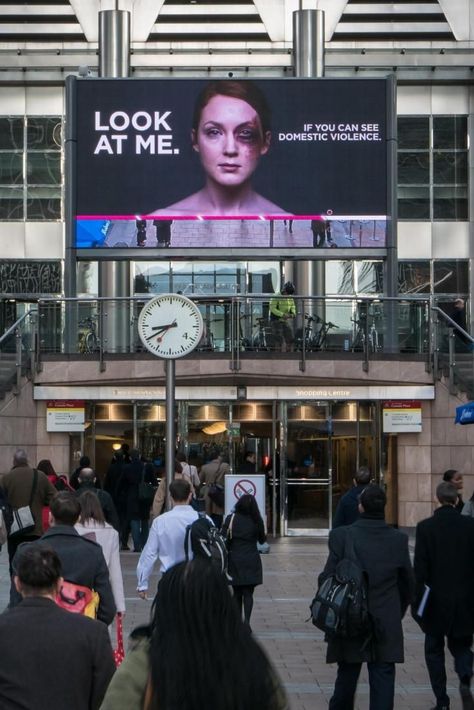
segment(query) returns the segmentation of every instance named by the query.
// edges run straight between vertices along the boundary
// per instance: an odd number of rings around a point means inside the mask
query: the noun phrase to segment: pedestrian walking
[[[224,508],[224,483],[225,475],[230,473],[230,467],[228,463],[223,461],[223,457],[217,447],[213,447],[209,453],[209,461],[201,467],[199,474],[200,481],[202,486],[200,495],[204,497],[206,513],[214,522],[217,528],[222,527]],[[215,485],[222,487],[221,501],[213,495],[212,488]]]
[[[74,526],[79,535],[92,540],[100,545],[108,568],[110,581],[116,608],[118,613],[125,613],[125,603],[122,571],[120,562],[119,541],[119,535],[116,529],[106,522],[99,500],[93,491],[84,491],[79,498],[81,511],[78,522]]]
[[[127,522],[130,526],[133,543],[133,552],[140,552],[144,547],[148,538],[150,510],[153,498],[145,500],[140,497],[140,485],[145,482],[154,488],[156,485],[156,480],[153,473],[144,470],[144,463],[140,458],[140,452],[136,449],[132,449],[130,453],[131,458],[130,463],[124,465],[123,479],[126,495],[126,516]]]
[[[369,710],[394,710],[395,663],[404,663],[402,619],[411,600],[413,584],[413,576],[408,547],[408,536],[386,524],[384,514],[387,496],[381,487],[371,484],[361,492],[359,504],[360,518],[350,526],[339,527],[331,531],[329,537],[329,556],[324,569],[319,578],[319,584],[336,569],[338,563],[344,558],[348,538],[352,539],[356,557],[366,576],[368,593],[368,608],[371,620],[372,632],[369,637],[355,638],[341,638],[334,635],[327,639],[327,663],[338,663],[338,669],[334,692],[329,704],[329,710],[353,710],[354,698],[362,664],[366,662],[368,667],[370,693]]]
[[[62,580],[63,573],[59,557],[51,547],[41,542],[23,546],[19,549],[14,581],[22,600],[19,605],[0,615],[0,707],[4,710],[98,710],[115,669],[111,645],[107,629],[102,623],[78,614],[73,614],[60,608],[55,602]]]
[[[262,584],[263,579],[261,558],[257,547],[257,543],[263,544],[266,540],[264,525],[255,497],[249,494],[244,494],[237,502],[233,513],[226,518],[222,531],[226,537],[228,550],[228,572],[230,577],[235,599],[240,615],[249,626],[253,605],[253,595],[256,586]]]
[[[450,700],[447,694],[445,660],[445,641],[454,660],[455,670],[459,678],[461,699],[465,709],[474,709],[474,704],[471,692],[471,680],[473,673],[473,654],[471,650],[474,630],[474,520],[467,516],[459,515],[456,509],[459,488],[449,482],[441,482],[436,489],[436,495],[440,505],[431,518],[426,519],[417,524],[414,563],[416,585],[415,602],[413,606],[414,616],[425,634],[425,658],[431,684],[436,700],[435,710],[447,710],[450,706]]]
[[[458,496],[455,508],[458,512],[462,512],[464,506],[464,502],[462,498],[463,482],[463,475],[457,470],[453,469],[449,469],[443,473],[443,481],[451,483],[455,486]]]
[[[147,542],[140,556],[137,567],[137,590],[140,597],[146,600],[149,584],[149,579],[152,573],[156,560],[160,560],[160,571],[164,572],[171,567],[185,559],[185,550],[184,543],[186,532],[186,528],[190,525],[199,517],[197,512],[190,505],[192,493],[189,481],[182,479],[172,480],[169,488],[172,506],[171,510],[154,519]]]
[[[345,525],[350,525],[356,521],[359,517],[359,499],[360,495],[366,486],[370,483],[371,477],[371,473],[367,466],[360,466],[353,479],[353,487],[342,496],[338,503],[333,520],[333,529]]]
[[[118,531],[120,529],[119,518],[111,495],[106,491],[96,487],[97,478],[93,468],[85,467],[79,472],[77,494],[80,498],[86,492],[92,492],[97,498],[102,509],[106,521]]]
[[[1,479],[1,486],[10,506],[16,510],[29,505],[34,521],[34,528],[25,533],[19,532],[13,536],[9,536],[7,544],[8,550],[10,575],[12,575],[12,561],[20,544],[38,539],[43,533],[42,515],[43,507],[48,505],[57,493],[54,487],[43,472],[29,466],[26,451],[19,449],[14,453],[12,469]]]
[[[112,680],[100,710],[129,710],[136,708],[151,710],[170,708],[189,710],[200,708],[220,710],[252,709],[265,710],[288,710],[289,706],[282,684],[265,653],[249,633],[248,628],[242,621],[233,602],[224,576],[205,560],[196,557],[193,561],[178,563],[162,575],[153,607],[151,627],[142,630],[141,638],[133,650],[129,652]],[[154,522],[158,523],[171,513],[166,513]],[[172,485],[185,485],[184,481],[176,481]]]
[[[152,507],[152,517],[156,518],[162,513],[165,506],[166,498],[166,489],[167,483],[166,474],[162,476],[154,497]],[[187,480],[191,487],[192,498],[195,494],[195,490],[189,476],[184,473],[182,465],[179,461],[175,460],[174,465],[174,471],[173,480]]]

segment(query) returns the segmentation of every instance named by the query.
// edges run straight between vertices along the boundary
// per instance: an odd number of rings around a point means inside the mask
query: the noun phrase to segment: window
[[[419,220],[436,220],[443,221],[468,219],[468,163],[467,140],[467,116],[400,116],[398,120],[398,210],[400,219]]]
[[[62,184],[61,151],[61,117],[0,117],[0,221],[18,221],[29,220],[40,221],[61,219]]]

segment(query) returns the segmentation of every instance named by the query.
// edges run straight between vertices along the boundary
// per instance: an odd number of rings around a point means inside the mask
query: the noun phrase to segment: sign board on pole
[[[47,432],[81,432],[85,430],[85,407],[84,400],[53,400],[47,402]]]
[[[225,516],[231,513],[238,500],[245,494],[249,494],[255,497],[261,515],[264,521],[266,520],[265,491],[265,475],[261,474],[253,475],[245,475],[247,474],[237,475],[233,474],[225,476]]]
[[[383,433],[412,432],[418,433],[422,431],[422,416],[421,401],[416,400],[402,400],[398,401],[392,400],[383,402]]]

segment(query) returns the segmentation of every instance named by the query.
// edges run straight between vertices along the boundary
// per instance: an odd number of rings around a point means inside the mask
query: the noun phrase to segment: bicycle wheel
[[[85,342],[85,352],[90,353],[96,352],[98,349],[98,342],[96,334],[91,331],[85,336],[84,344]]]

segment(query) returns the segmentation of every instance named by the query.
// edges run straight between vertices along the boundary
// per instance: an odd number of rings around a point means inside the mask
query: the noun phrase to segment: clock
[[[204,328],[202,316],[196,304],[188,298],[180,294],[165,294],[154,298],[145,305],[140,313],[138,321],[138,332],[143,345],[154,355],[167,359],[174,359],[182,357],[193,351],[199,343],[202,337]]]

